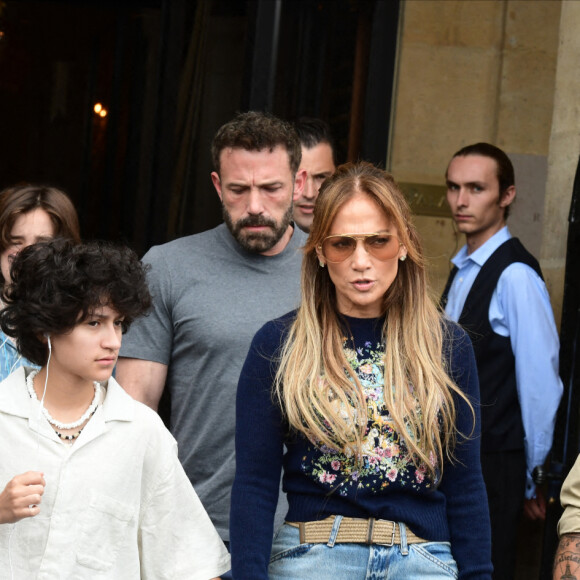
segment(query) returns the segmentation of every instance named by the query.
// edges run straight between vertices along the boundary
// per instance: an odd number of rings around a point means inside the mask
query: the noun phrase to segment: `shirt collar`
[[[105,422],[117,420],[122,421],[132,421],[134,418],[136,401],[121,387],[112,376],[108,381],[107,390],[107,394],[103,403],[103,414]]]
[[[469,261],[473,262],[481,267],[494,252],[504,243],[512,237],[507,226],[504,226],[489,239],[480,247],[471,254],[467,254],[467,245],[463,246],[461,249],[451,261],[459,269],[463,268]]]

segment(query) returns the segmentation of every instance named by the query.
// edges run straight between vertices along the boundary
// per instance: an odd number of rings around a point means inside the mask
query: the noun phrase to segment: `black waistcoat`
[[[521,262],[531,267],[542,277],[539,263],[524,247],[517,238],[512,238],[500,246],[488,259],[479,272],[467,297],[458,322],[468,333],[473,343],[477,364],[480,385],[482,432],[482,452],[506,451],[524,449],[524,432],[516,385],[515,360],[511,347],[510,338],[499,335],[494,332],[489,321],[489,309],[492,296],[502,272],[512,263]],[[450,286],[457,272],[455,266],[451,272],[440,303],[445,307]]]

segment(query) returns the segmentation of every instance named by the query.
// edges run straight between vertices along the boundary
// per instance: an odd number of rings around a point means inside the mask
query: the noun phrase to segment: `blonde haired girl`
[[[311,232],[304,250],[301,305],[297,311],[264,326],[255,337],[239,381],[236,435],[237,471],[233,490],[231,532],[233,570],[235,578],[402,578],[490,578],[489,521],[479,459],[479,425],[477,376],[470,341],[458,327],[444,320],[428,294],[424,261],[406,200],[389,174],[367,163],[342,165],[321,187]],[[276,490],[282,464],[289,506],[285,524],[271,541]]]

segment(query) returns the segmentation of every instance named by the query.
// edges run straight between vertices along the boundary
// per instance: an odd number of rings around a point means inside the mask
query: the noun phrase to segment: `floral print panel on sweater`
[[[379,493],[389,486],[395,484],[404,487],[409,487],[416,491],[427,490],[433,486],[433,481],[429,478],[427,466],[421,462],[417,468],[405,442],[405,437],[396,432],[385,402],[384,391],[384,343],[367,341],[361,346],[355,348],[351,341],[345,338],[343,348],[350,366],[355,371],[362,386],[367,404],[367,426],[363,442],[362,466],[357,465],[353,454],[330,448],[326,445],[311,442],[303,458],[302,467],[304,474],[315,479],[320,483],[328,487],[328,491],[347,495],[358,489],[373,493]],[[431,453],[431,461],[433,468],[437,466],[436,457]]]

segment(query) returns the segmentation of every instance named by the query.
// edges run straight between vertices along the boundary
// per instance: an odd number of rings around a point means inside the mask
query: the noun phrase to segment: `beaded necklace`
[[[66,435],[54,430],[56,435],[61,439],[63,440],[72,441],[79,437],[83,429],[80,429],[77,433],[69,435]]]
[[[95,381],[94,382],[95,395],[90,405],[84,413],[78,420],[71,423],[62,423],[54,419],[46,408],[42,405],[42,412],[51,425],[61,430],[75,429],[87,421],[96,410],[101,399],[101,386],[99,382]],[[27,388],[30,396],[33,400],[38,400],[34,387],[33,382],[34,377],[38,374],[38,370],[34,370],[27,376],[26,381]],[[68,436],[57,433],[60,438],[69,439],[69,440],[74,439],[80,435],[80,431],[74,435]]]

